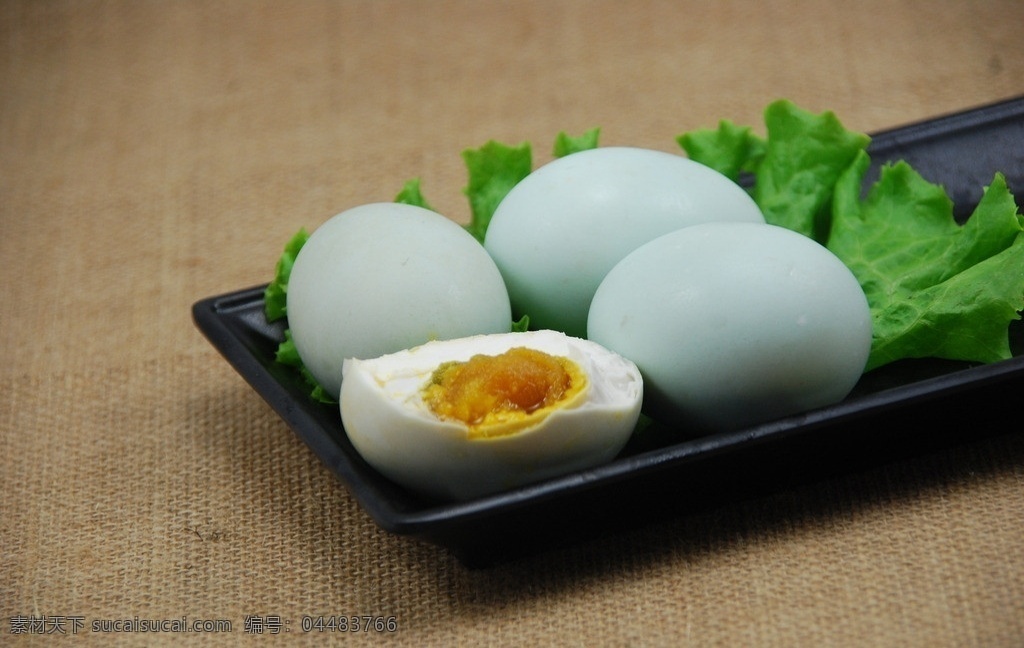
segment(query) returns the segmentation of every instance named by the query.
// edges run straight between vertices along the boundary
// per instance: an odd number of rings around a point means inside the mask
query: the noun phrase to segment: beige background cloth
[[[602,127],[602,142],[675,150],[675,135],[725,119],[759,126],[764,105],[783,96],[814,112],[832,108],[849,127],[870,132],[1024,93],[1024,6],[1019,1],[630,1],[231,1],[133,2],[8,0],[0,4],[0,320],[5,358],[0,366],[0,644],[55,644],[55,636],[12,634],[16,617],[82,617],[86,626],[67,644],[260,641],[242,631],[247,614],[290,619],[287,639],[423,645],[1024,646],[1024,440],[1012,418],[1005,436],[834,478],[482,570],[467,570],[443,549],[380,531],[332,474],[194,329],[189,308],[197,299],[265,283],[288,236],[357,203],[391,199],[406,179],[419,176],[430,202],[456,220],[467,220],[461,150],[492,140],[533,143],[542,162],[556,132]],[[94,619],[231,619],[231,633],[139,635],[89,632]],[[303,615],[394,615],[397,633],[348,635],[301,633]]]

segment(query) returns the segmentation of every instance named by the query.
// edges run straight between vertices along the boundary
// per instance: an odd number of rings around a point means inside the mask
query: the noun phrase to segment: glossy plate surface
[[[727,501],[991,435],[1010,432],[1005,423],[1024,384],[1024,326],[1011,326],[1012,360],[980,366],[940,361],[903,361],[869,373],[843,403],[734,432],[688,439],[658,429],[639,437],[611,464],[480,499],[455,504],[427,502],[382,477],[360,458],[345,436],[337,409],[312,401],[300,376],[274,361],[274,352],[283,335],[283,323],[268,324],[263,313],[263,285],[201,300],[193,305],[193,320],[205,337],[339,478],[378,525],[392,532],[412,536],[447,547],[468,565],[478,566],[647,522],[663,516],[684,514]],[[966,218],[997,171],[1003,173],[1019,201],[1024,195],[1024,97],[875,134],[869,150],[875,167],[867,180],[872,183],[882,162],[905,159],[927,180],[943,184],[955,202],[957,218]]]

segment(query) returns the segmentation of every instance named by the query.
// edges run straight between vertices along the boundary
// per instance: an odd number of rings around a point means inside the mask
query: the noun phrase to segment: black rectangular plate
[[[698,510],[732,500],[1008,431],[1001,418],[1011,416],[1024,381],[1024,330],[1016,323],[1010,328],[1014,358],[987,365],[925,360],[898,362],[867,374],[848,398],[837,405],[733,432],[697,438],[655,428],[634,440],[615,461],[603,466],[468,502],[440,503],[426,501],[384,478],[361,459],[345,436],[337,408],[313,402],[302,379],[292,370],[276,363],[273,355],[283,335],[283,323],[268,324],[263,313],[263,285],[197,301],[192,308],[195,324],[211,343],[339,478],[373,519],[384,529],[445,546],[467,565],[482,566],[546,548]],[[874,164],[869,183],[882,163],[904,159],[928,180],[944,185],[955,203],[957,219],[966,218],[997,171],[1004,174],[1012,191],[1024,197],[1024,101],[1022,97],[874,134],[869,150]]]

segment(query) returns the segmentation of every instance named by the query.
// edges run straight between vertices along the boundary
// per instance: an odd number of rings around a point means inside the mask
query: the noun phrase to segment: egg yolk
[[[497,436],[514,433],[540,421],[552,411],[570,405],[583,395],[587,382],[586,376],[576,363],[566,358],[523,347],[516,347],[496,356],[476,355],[465,362],[444,363],[435,370],[423,391],[424,401],[433,413],[442,419],[460,421],[469,427],[471,436]]]

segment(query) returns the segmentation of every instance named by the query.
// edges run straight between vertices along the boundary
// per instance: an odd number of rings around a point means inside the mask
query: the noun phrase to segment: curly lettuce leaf
[[[839,178],[866,148],[870,141],[869,136],[846,130],[832,111],[814,115],[786,101],[778,101],[769,105],[764,114],[768,134],[764,157],[757,166],[757,179],[754,190],[754,197],[769,223],[780,225],[807,235],[821,242],[827,237],[830,224],[825,220],[835,184]]]
[[[337,404],[337,399],[331,396],[318,382],[302,361],[292,338],[290,329],[285,329],[285,340],[280,343],[275,355],[275,359],[278,363],[295,368],[304,380],[310,390],[310,397],[318,402],[330,405]]]
[[[469,200],[471,211],[471,219],[466,229],[478,240],[483,242],[491,218],[498,205],[511,189],[532,171],[532,154],[530,144],[524,143],[518,146],[510,146],[492,140],[477,149],[466,149],[462,155],[470,177],[464,192]]]
[[[310,236],[305,228],[301,228],[286,244],[282,254],[277,261],[274,278],[264,290],[264,311],[268,323],[287,318],[287,289],[292,268],[296,258]],[[310,395],[314,400],[327,404],[334,404],[338,402],[326,392],[304,365],[293,342],[290,329],[286,328],[284,332],[285,339],[279,344],[275,354],[275,359],[278,363],[295,368],[310,387]]]
[[[529,330],[529,315],[524,315],[518,320],[514,320],[510,327],[510,332],[525,332]]]
[[[573,153],[594,149],[599,146],[599,141],[600,129],[596,127],[585,132],[579,136],[570,136],[567,132],[563,131],[559,132],[556,138],[553,148],[553,156],[557,158],[564,157]]]
[[[492,140],[478,148],[464,150],[462,155],[468,175],[468,184],[462,191],[469,201],[471,212],[470,222],[464,227],[479,241],[483,242],[491,219],[498,205],[511,189],[532,171],[532,149],[529,143],[512,146]],[[564,131],[558,133],[553,146],[553,154],[556,158],[598,147],[600,128],[593,128],[578,136],[572,136]],[[436,211],[427,201],[422,192],[420,178],[414,178],[406,182],[395,198],[395,202],[415,205]]]
[[[858,198],[869,161],[865,152],[837,184],[831,235],[827,245],[858,277],[872,311],[874,339],[866,371],[899,359],[929,357],[990,363],[1011,357],[1007,329],[1024,305],[1024,242],[1022,222],[1003,175],[997,174],[969,219],[961,226],[954,219],[952,202],[942,187],[928,182],[904,162],[884,166],[865,199]]]
[[[302,227],[287,243],[282,254],[277,261],[274,278],[265,289],[264,294],[265,311],[268,322],[273,322],[286,317],[287,286],[294,261],[302,247],[309,238],[309,233]]]
[[[830,202],[835,183],[871,141],[867,135],[847,130],[832,111],[816,114],[803,110],[786,99],[770,103],[763,114],[768,136],[763,141],[745,128],[723,120],[717,130],[696,131],[678,136],[677,140],[690,158],[707,165],[736,180],[743,170],[755,173],[754,198],[769,223],[789,228],[822,242],[827,239],[830,224],[828,220]]]
[[[832,250],[852,271],[864,290],[872,310],[874,339],[866,371],[905,358],[931,357],[989,363],[1009,357],[1008,327],[1024,307],[1024,238],[1021,218],[1003,176],[997,174],[971,217],[961,226],[953,218],[953,204],[943,187],[928,182],[904,162],[884,166],[878,179],[862,199],[862,190],[870,160],[866,150],[870,140],[866,135],[846,130],[832,112],[813,115],[784,100],[770,104],[764,114],[768,137],[762,141],[748,129],[723,120],[716,130],[693,131],[676,138],[688,156],[736,179],[745,171],[753,174],[752,194],[768,221],[810,236]]]
[[[985,363],[1008,359],[1012,355],[1008,340],[1008,324],[1018,318],[1024,302],[1019,296],[1024,285],[1024,238],[1019,243],[943,282],[918,291],[910,298],[891,302],[879,311],[873,344],[866,371],[900,359],[932,357]]]
[[[755,172],[765,155],[766,141],[755,134],[750,126],[739,126],[728,120],[721,120],[717,129],[699,129],[677,136],[676,141],[690,159],[697,161],[718,171],[735,182],[739,181],[742,174]]]
[[[393,202],[412,205],[428,209],[432,211],[436,211],[426,200],[421,191],[421,182],[419,178],[415,178],[407,181],[395,198]]]

